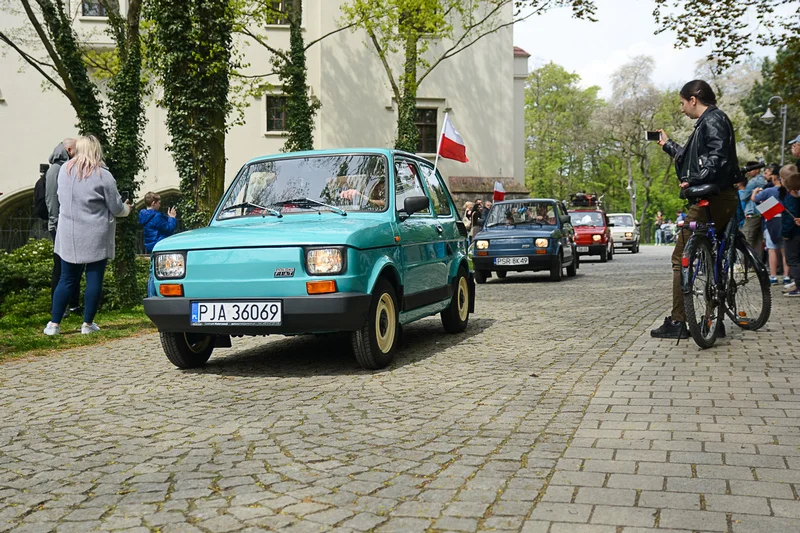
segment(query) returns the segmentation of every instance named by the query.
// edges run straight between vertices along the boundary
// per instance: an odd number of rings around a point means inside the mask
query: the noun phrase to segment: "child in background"
[[[788,190],[783,202],[786,211],[782,217],[782,236],[784,240],[784,249],[790,272],[790,276],[793,281],[784,286],[788,292],[784,296],[791,297],[800,297],[800,290],[796,285],[800,275],[800,174],[795,166],[795,172],[783,178],[783,185]],[[785,176],[782,171],[781,176]]]

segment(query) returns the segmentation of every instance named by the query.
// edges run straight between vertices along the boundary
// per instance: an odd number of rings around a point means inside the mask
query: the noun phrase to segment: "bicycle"
[[[771,296],[768,271],[765,266],[756,256],[738,230],[737,217],[733,216],[724,231],[720,234],[715,227],[711,214],[709,198],[720,192],[718,185],[706,184],[685,189],[683,196],[707,210],[708,223],[690,222],[689,229],[693,232],[686,245],[681,260],[681,289],[683,293],[687,327],[693,339],[698,346],[705,349],[713,346],[720,332],[724,315],[728,316],[735,325],[746,330],[758,330],[766,324],[771,312]]]

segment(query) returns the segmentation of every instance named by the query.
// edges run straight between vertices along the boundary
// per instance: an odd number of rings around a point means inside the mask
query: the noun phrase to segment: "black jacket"
[[[717,184],[722,190],[732,187],[735,182],[743,181],[738,165],[735,137],[733,127],[727,115],[715,106],[710,106],[696,122],[693,131],[684,147],[669,139],[662,149],[674,158],[677,173],[681,182],[686,181],[692,186],[711,183]]]

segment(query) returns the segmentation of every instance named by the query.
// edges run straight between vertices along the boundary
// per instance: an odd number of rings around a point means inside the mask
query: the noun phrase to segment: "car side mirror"
[[[568,215],[561,215],[560,218],[561,223],[564,224],[570,224],[571,222],[571,217]]]
[[[634,221],[635,226],[639,226],[640,224],[640,222],[638,221]]]
[[[430,209],[429,200],[427,196],[414,196],[410,197],[405,198],[402,212],[407,216],[409,216],[417,212]]]

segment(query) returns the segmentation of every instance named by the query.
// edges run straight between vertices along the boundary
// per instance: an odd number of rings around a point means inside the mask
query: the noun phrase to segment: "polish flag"
[[[778,201],[776,197],[771,197],[766,200],[760,204],[756,206],[757,210],[759,211],[765,220],[770,220],[778,214],[785,210],[783,204]]]
[[[497,202],[498,201],[503,201],[505,196],[506,192],[501,182],[495,180],[494,186],[493,197],[493,201]]]
[[[465,163],[469,161],[466,155],[466,151],[465,144],[461,136],[455,129],[449,119],[446,113],[439,145],[438,155],[444,158],[451,159]]]

